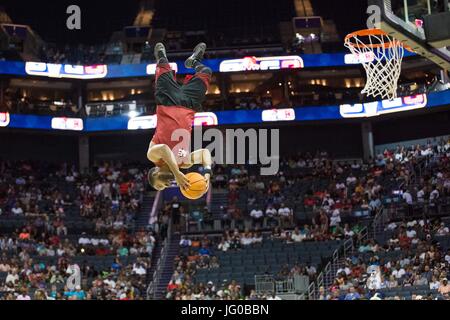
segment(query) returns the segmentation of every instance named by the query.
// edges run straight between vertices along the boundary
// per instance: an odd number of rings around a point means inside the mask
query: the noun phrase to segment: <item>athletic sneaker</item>
[[[159,42],[159,43],[156,44],[154,48],[154,54],[156,61],[157,61],[162,58],[166,58],[166,50],[164,44],[163,44]]]
[[[206,48],[206,44],[202,42],[203,43],[200,43],[195,47],[192,55],[186,59],[185,63],[185,67],[188,68],[194,68],[195,66],[195,61],[200,62],[203,58]]]

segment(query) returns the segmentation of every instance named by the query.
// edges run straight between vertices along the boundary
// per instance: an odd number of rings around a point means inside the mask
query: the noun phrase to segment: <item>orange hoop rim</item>
[[[405,49],[411,52],[415,52],[412,48],[401,41],[394,38],[384,31],[380,29],[375,28],[373,29],[364,29],[352,32],[348,34],[345,38],[344,43],[350,46],[357,48],[361,48],[368,47],[373,49],[376,48],[382,48],[387,49],[392,47],[394,43],[401,46]],[[352,42],[351,39],[360,36],[362,37],[367,36],[386,36],[390,37],[394,40],[377,44],[369,43],[371,44],[364,44],[364,45]]]

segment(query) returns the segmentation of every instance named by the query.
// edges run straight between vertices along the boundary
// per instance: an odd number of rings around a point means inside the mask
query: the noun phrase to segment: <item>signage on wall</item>
[[[366,52],[358,54],[354,54],[350,53],[351,54],[345,54],[344,59],[345,64],[359,64],[364,63],[371,62],[375,59],[375,55],[374,52],[370,51],[368,52]]]
[[[266,110],[262,111],[262,121],[266,122],[269,121],[291,121],[295,120],[295,110],[291,108],[286,108],[288,109],[276,109]]]
[[[148,64],[146,67],[146,73],[149,75],[154,75],[156,72],[156,64]],[[176,72],[178,71],[178,67],[176,63],[169,63],[169,64],[174,71]]]
[[[102,78],[106,77],[107,73],[107,65],[99,65],[85,66],[79,65],[61,64],[57,64],[38,62],[25,62],[25,70],[26,74],[30,75],[39,76],[44,76],[54,78],[60,78],[83,79],[93,79]]]
[[[304,67],[303,59],[299,56],[285,56],[263,57],[245,57],[241,59],[224,60],[220,63],[219,70],[221,72],[231,72],[248,71],[271,70],[287,69],[302,68]]]
[[[344,118],[348,118],[371,117],[378,116],[384,114],[407,111],[418,109],[426,107],[427,103],[427,94],[419,94],[414,96],[399,97],[395,99],[391,100],[386,100],[363,103],[353,104],[346,104],[340,105],[340,115]]]
[[[209,126],[218,125],[218,119],[216,114],[212,112],[199,112],[194,115],[194,120],[193,125],[196,126]]]
[[[157,116],[155,115],[151,115],[147,116],[142,116],[131,118],[128,122],[127,129],[129,130],[148,129],[152,129],[156,128],[157,122]]]
[[[141,116],[132,118],[128,120],[127,130],[131,130],[150,129],[155,129],[157,125],[157,115],[150,115],[146,116]],[[195,126],[207,126],[218,125],[218,120],[217,115],[212,112],[199,112],[194,115],[194,119],[193,124]]]
[[[10,121],[10,116],[8,112],[0,112],[0,127],[7,127],[9,125]]]
[[[82,131],[83,129],[83,120],[79,118],[54,117],[56,118],[52,118],[51,123],[52,130],[53,129],[60,130],[65,130]]]

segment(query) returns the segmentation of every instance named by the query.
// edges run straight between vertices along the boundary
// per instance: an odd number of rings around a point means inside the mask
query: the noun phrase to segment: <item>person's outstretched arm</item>
[[[147,154],[147,158],[154,163],[158,163],[161,159],[166,163],[170,170],[173,174],[177,183],[181,188],[185,189],[189,187],[189,182],[185,175],[180,171],[175,157],[173,153],[169,147],[165,144],[153,144],[151,143],[148,150]]]
[[[200,149],[195,151],[190,154],[190,163],[181,165],[184,168],[188,168],[194,165],[195,164],[201,164],[205,170],[205,175],[204,175],[207,181],[209,181],[211,174],[212,159],[210,151],[207,149]]]

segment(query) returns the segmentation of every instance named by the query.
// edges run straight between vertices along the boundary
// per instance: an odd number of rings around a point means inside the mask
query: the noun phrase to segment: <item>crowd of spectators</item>
[[[280,172],[277,178],[269,181],[260,176],[254,175],[250,166],[215,166],[214,187],[228,191],[228,204],[221,209],[228,220],[251,219],[255,231],[235,231],[222,237],[216,249],[222,251],[239,250],[247,246],[257,246],[262,240],[261,231],[257,228],[270,228],[273,238],[280,239],[287,243],[353,238],[356,243],[360,243],[356,251],[361,254],[380,250],[384,252],[402,250],[408,252],[411,248],[430,240],[435,235],[448,236],[448,227],[441,221],[412,221],[407,223],[391,222],[385,231],[396,229],[396,233],[383,247],[372,240],[360,242],[357,236],[363,227],[360,223],[348,224],[363,218],[370,219],[380,213],[387,199],[397,198],[399,203],[408,203],[409,199],[405,190],[412,188],[418,183],[424,187],[420,188],[419,196],[432,205],[439,196],[449,195],[448,154],[450,147],[450,142],[443,140],[433,144],[398,147],[394,150],[386,150],[378,155],[370,163],[333,161],[324,151],[313,154],[302,154],[282,160]],[[299,182],[303,183],[311,178],[315,181],[325,178],[326,182],[318,187],[317,185],[303,193],[297,192],[301,206],[296,205],[288,191]],[[357,288],[352,286],[344,287],[344,298],[348,293],[348,298],[358,296],[364,298],[364,288],[370,273],[356,277],[360,282]],[[284,211],[288,217],[298,210],[304,210],[312,212],[310,223],[300,226],[297,219],[284,219]],[[286,266],[283,270],[283,276],[290,276],[293,272],[308,273],[307,268],[298,266],[290,267]],[[333,293],[327,294],[329,299],[342,297],[342,289],[340,294]],[[419,229],[421,234],[426,233],[424,241],[418,237]],[[245,200],[242,204],[239,200],[243,192]],[[291,207],[285,204],[285,200],[290,200]],[[189,244],[192,240],[182,239]],[[346,219],[349,215],[356,219]],[[298,174],[304,170],[308,173]]]
[[[390,239],[385,244],[379,244],[374,239],[363,242],[358,248],[357,253],[347,259],[342,267],[337,270],[336,277],[333,283],[327,292],[323,291],[320,299],[343,300],[351,300],[367,298],[373,298],[399,299],[403,298],[412,299],[423,299],[436,298],[449,299],[449,288],[447,281],[450,259],[450,250],[445,251],[434,239],[434,235],[449,235],[448,226],[439,221],[425,221],[410,221],[398,226]],[[398,294],[386,296],[386,290],[397,290],[411,289],[412,295],[406,296]],[[427,291],[425,295],[413,294],[418,288]],[[394,251],[400,254],[388,255]],[[388,228],[394,228],[393,223]]]
[[[248,248],[256,248],[262,246],[263,241],[281,242],[287,245],[292,243],[322,241],[355,238],[361,227],[359,224],[351,227],[346,224],[341,234],[334,233],[330,235],[318,229],[314,230],[308,225],[288,230],[276,227],[269,233],[264,234],[258,229],[251,230],[247,229],[241,232],[236,228],[232,230],[226,229],[220,237],[207,235],[187,237],[182,235],[179,244],[179,254],[174,261],[174,272],[167,287],[166,299],[185,300],[236,300],[240,299],[257,300],[280,300],[273,294],[258,294],[253,290],[246,292],[243,286],[232,279],[224,279],[223,282],[217,283],[210,281],[203,283],[196,280],[197,270],[204,269],[210,270],[220,268],[220,261],[217,255],[218,252],[229,252],[238,251]],[[312,282],[317,275],[318,270],[315,265],[298,262],[292,265],[285,264],[273,275],[279,279],[284,279],[298,275],[308,276]]]
[[[70,164],[57,165],[24,161],[0,161],[0,168],[0,268],[0,299],[14,300],[43,299],[118,299],[125,300],[146,298],[147,272],[151,265],[151,258],[158,236],[151,231],[134,228],[134,221],[139,210],[144,191],[143,174],[138,166],[106,163],[94,165],[90,174],[81,174]],[[79,266],[81,274],[81,283],[74,287],[68,287],[74,264]]]
[[[408,148],[399,146],[394,150],[386,150],[375,159],[377,165],[383,167],[391,166],[396,163],[405,164],[415,162],[422,158],[419,179],[411,179],[411,174],[407,173],[403,174],[404,185],[396,195],[400,199],[388,207],[390,214],[383,230],[374,238],[370,237],[359,244],[353,256],[349,257],[337,271],[333,284],[328,288],[320,288],[320,299],[328,300],[389,299],[410,299],[414,300],[449,299],[448,273],[450,261],[450,250],[440,244],[439,239],[447,239],[450,235],[448,221],[448,212],[439,212],[440,203],[450,195],[450,179],[448,163],[450,152],[450,141],[442,140],[434,144],[412,146]],[[406,207],[405,215],[399,216],[396,210],[389,210],[394,206]],[[418,216],[424,218],[415,218],[413,208],[416,204],[420,211]]]

